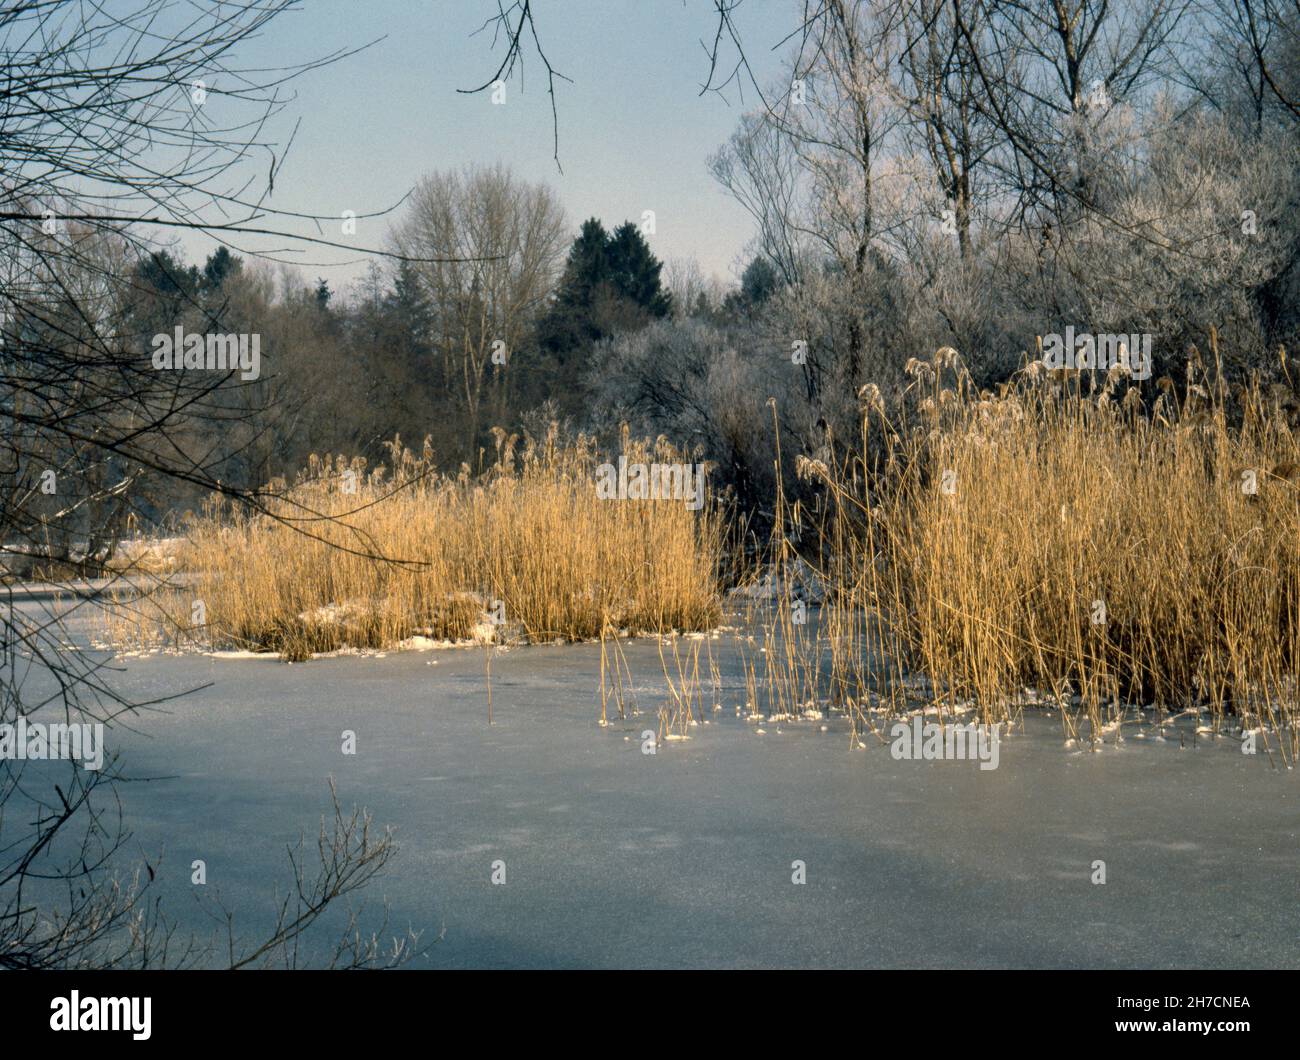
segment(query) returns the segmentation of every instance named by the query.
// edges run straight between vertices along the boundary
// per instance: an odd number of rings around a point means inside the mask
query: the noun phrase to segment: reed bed
[[[419,454],[394,441],[387,464],[369,469],[361,459],[315,458],[292,484],[272,484],[263,511],[251,512],[216,498],[186,528],[182,565],[195,579],[192,589],[116,608],[109,638],[122,646],[165,640],[272,651],[294,660],[344,647],[384,648],[418,635],[438,639],[495,642],[593,639],[610,629],[627,632],[709,629],[719,618],[718,574],[722,547],[722,521],[711,503],[694,512],[678,500],[619,500],[598,498],[594,475],[601,458],[589,438],[561,445],[554,430],[544,439],[499,436],[495,461],[483,474],[440,474],[427,445]],[[640,443],[624,438],[628,460],[678,462],[683,458],[665,442]]]
[[[810,485],[793,504],[778,491],[770,551],[749,581],[767,580],[750,602],[738,648],[747,720],[849,715],[852,741],[917,708],[950,719],[1014,722],[1028,704],[1058,709],[1067,736],[1096,740],[1136,717],[1160,724],[1190,714],[1198,731],[1257,735],[1263,752],[1293,765],[1300,748],[1300,460],[1293,429],[1300,418],[1300,396],[1282,355],[1279,381],[1253,380],[1232,390],[1193,353],[1184,383],[1133,381],[1122,368],[1107,373],[1049,373],[1035,361],[995,393],[977,390],[955,350],[907,366],[912,383],[892,406],[865,387],[859,438],[831,459],[799,456],[795,469]],[[587,438],[561,447],[553,434],[541,440],[499,437],[495,463],[481,475],[437,473],[428,448],[417,454],[394,442],[387,465],[369,470],[360,460],[317,459],[259,513],[236,511],[218,500],[189,525],[181,564],[198,583],[162,605],[167,622],[143,621],[145,602],[119,609],[117,642],[160,636],[277,651],[291,659],[345,646],[385,648],[411,637],[601,641],[599,721],[638,715],[623,638],[656,633],[667,694],[658,716],[658,738],[681,738],[722,706],[719,661],[710,640],[680,641],[670,633],[713,630],[721,617],[720,577],[736,560],[719,507],[693,512],[679,501],[601,501],[593,483],[599,456]],[[682,462],[666,441],[639,445],[623,437],[630,460]]]
[[[941,714],[976,711],[985,723],[1011,720],[1026,702],[1059,706],[1070,736],[1087,719],[1093,740],[1134,707],[1207,716],[1214,727],[1262,731],[1267,751],[1293,763],[1298,747],[1297,667],[1300,663],[1300,457],[1291,425],[1298,402],[1282,355],[1283,384],[1254,381],[1231,392],[1192,355],[1182,397],[1167,378],[1139,387],[1119,368],[1090,381],[1031,365],[997,393],[977,392],[955,351],[944,349],[931,360],[908,365],[913,380],[902,407],[889,414],[875,389],[866,387],[859,445],[834,466],[800,457],[799,474],[821,482],[827,504],[816,527],[817,559],[829,594],[812,644],[797,652],[799,633],[788,628],[788,600],[764,627],[782,648],[767,651],[770,709],[797,710],[811,695],[825,655],[829,699],[871,726],[871,703],[887,715],[926,701]],[[778,568],[789,562],[789,508],[774,544]],[[788,657],[773,672],[773,654]]]

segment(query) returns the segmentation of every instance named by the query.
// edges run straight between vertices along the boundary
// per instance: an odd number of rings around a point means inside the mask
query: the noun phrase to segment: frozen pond
[[[289,666],[276,660],[157,655],[121,660],[115,684],[134,699],[158,698],[198,684],[210,686],[138,717],[114,737],[129,776],[152,779],[120,787],[135,852],[165,852],[158,881],[182,926],[206,933],[191,896],[190,862],[197,857],[250,932],[271,915],[274,890],[287,880],[285,844],[317,829],[333,775],[345,807],[358,803],[395,828],[401,852],[366,897],[389,900],[393,924],[446,933],[414,967],[1011,967],[1251,967],[1300,965],[1299,777],[1241,752],[1235,739],[1129,738],[1096,754],[1064,746],[1059,718],[1027,714],[1025,730],[1001,742],[999,768],[984,771],[975,762],[895,761],[886,745],[850,746],[846,719],[755,724],[735,716],[745,693],[726,634],[712,644],[722,657],[723,709],[685,739],[643,754],[640,737],[667,691],[653,640],[627,646],[643,716],[598,726],[599,645],[541,646],[499,652],[492,663],[493,726],[487,724],[483,649],[457,649],[324,658]],[[342,754],[342,731],[356,732],[356,755]],[[505,885],[490,882],[495,861],[505,862]],[[1106,883],[1092,883],[1095,861],[1105,861]],[[806,884],[792,883],[795,861],[805,864]]]

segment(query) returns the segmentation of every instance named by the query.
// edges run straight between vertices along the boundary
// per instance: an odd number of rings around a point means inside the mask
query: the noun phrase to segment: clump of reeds
[[[975,707],[987,723],[1007,719],[1028,692],[1090,720],[1094,734],[1125,705],[1209,713],[1213,721],[1282,733],[1279,750],[1287,762],[1296,756],[1300,685],[1300,453],[1287,418],[1297,401],[1293,387],[1254,381],[1232,393],[1193,356],[1182,388],[1165,379],[1140,385],[1118,367],[1089,387],[1079,373],[1051,373],[1034,363],[998,393],[977,392],[954,350],[943,350],[931,361],[908,365],[914,381],[902,410],[887,414],[877,394],[866,392],[860,448],[834,467],[802,467],[821,480],[833,502],[830,518],[819,529],[831,594],[825,617],[832,697],[862,703],[871,687],[900,688],[920,674],[941,705]],[[888,659],[886,666],[865,672],[863,659]]]
[[[435,639],[500,641],[508,636],[528,641],[593,639],[609,629],[636,631],[698,630],[713,627],[720,613],[717,580],[722,542],[721,519],[711,505],[693,512],[679,500],[611,500],[598,497],[593,474],[601,459],[589,438],[561,445],[553,431],[543,440],[499,435],[495,462],[483,474],[440,474],[427,445],[419,454],[394,441],[387,465],[369,469],[361,459],[314,458],[292,484],[274,483],[259,511],[238,508],[217,497],[187,527],[183,562],[195,582],[185,593],[152,602],[174,640],[274,651],[294,660],[343,647],[385,648],[418,634]],[[628,460],[679,462],[683,458],[662,440],[651,446],[624,438]]]

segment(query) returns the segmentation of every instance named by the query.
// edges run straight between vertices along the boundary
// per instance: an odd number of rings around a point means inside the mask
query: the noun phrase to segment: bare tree
[[[1226,74],[1232,85],[1248,97],[1257,127],[1262,129],[1267,119],[1276,115],[1289,122],[1300,121],[1300,3],[1295,0],[1207,0],[1208,37],[1214,46],[1201,52],[1217,73]],[[1193,81],[1204,89],[1203,77]]]
[[[1107,124],[1118,106],[1138,104],[1170,73],[1190,8],[1189,0],[1137,0],[1128,4],[1104,0],[1052,0],[1048,3],[1022,3],[1005,0],[952,0],[952,14],[980,88],[973,98],[984,117],[998,128],[1004,148],[993,157],[1005,186],[1017,196],[1020,216],[1041,224],[1043,212],[1058,220],[1081,207],[1099,213],[1105,205],[1099,180],[1117,145],[1105,143]]]
[[[917,141],[929,161],[941,199],[931,216],[946,216],[943,211],[951,211],[947,227],[956,238],[962,259],[969,260],[974,252],[972,229],[980,193],[979,185],[985,163],[997,143],[996,133],[977,103],[978,81],[969,44],[958,25],[951,0],[917,0],[906,7],[904,15],[904,45],[900,60],[900,88],[907,107],[912,141]]]
[[[429,175],[417,186],[408,209],[394,233],[394,244],[405,256],[430,258],[449,249],[461,260],[426,261],[417,270],[433,314],[433,345],[441,359],[444,379],[458,391],[467,418],[465,448],[472,453],[482,427],[484,398],[492,399],[498,412],[503,407],[509,375],[504,369],[510,354],[525,337],[554,285],[566,246],[567,224],[556,194],[546,185],[521,182],[502,166]]]
[[[240,366],[184,371],[159,370],[133,330],[131,306],[139,297],[135,266],[151,261],[159,233],[199,229],[227,242],[269,233],[293,241],[283,228],[304,218],[277,213],[266,204],[287,145],[272,138],[285,84],[296,75],[346,53],[278,70],[244,70],[234,64],[241,45],[297,4],[289,0],[183,6],[160,0],[105,5],[47,0],[0,4],[0,548],[23,552],[43,544],[49,558],[79,555],[104,557],[147,477],[225,495],[265,511],[266,490],[232,485],[222,473],[239,451],[204,443],[194,433],[198,422],[217,435],[249,419],[249,406],[233,398],[249,382]],[[113,877],[114,860],[129,832],[113,799],[119,764],[110,756],[103,769],[90,772],[75,760],[42,764],[0,758],[0,964],[13,967],[143,964],[167,960],[165,924],[143,885]],[[101,661],[69,648],[65,607],[15,596],[13,577],[0,573],[0,726],[35,718],[112,726],[147,705],[128,700],[114,688]],[[269,942],[272,951],[293,946],[322,910],[373,877],[392,853],[391,843],[347,819],[321,848],[327,860],[321,877],[298,876],[305,913],[285,919]],[[178,319],[203,330],[218,324],[221,308],[197,303],[178,284]],[[73,610],[93,606],[94,596],[72,581],[65,585]]]

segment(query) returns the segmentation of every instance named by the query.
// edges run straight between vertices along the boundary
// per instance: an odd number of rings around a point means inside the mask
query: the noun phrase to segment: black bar
[[[869,1049],[885,1031],[895,1043],[1061,1047],[1121,1042],[1206,1040],[1222,1045],[1294,1042],[1297,975],[1294,971],[1148,971],[575,972],[156,972],[12,973],[3,979],[6,1045],[27,1041],[66,1046],[69,1036],[82,1047],[107,1036],[133,1046],[281,1044],[295,1047],[394,1044],[413,1038],[433,1045],[491,1049],[517,1040],[534,1048],[587,1041],[617,1043],[759,1039],[765,1048],[807,1048],[820,1037],[858,1039]],[[72,1000],[73,990],[86,1017],[88,999],[132,998],[149,1001],[148,1040],[135,1040],[132,1031],[52,1030],[57,999]]]

